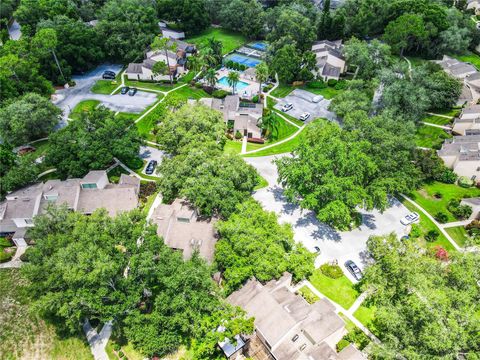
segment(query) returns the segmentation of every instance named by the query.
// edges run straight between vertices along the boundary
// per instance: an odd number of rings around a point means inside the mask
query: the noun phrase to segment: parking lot
[[[336,120],[336,115],[328,110],[330,100],[325,99],[321,95],[316,95],[307,91],[299,89],[296,89],[277,103],[274,108],[281,110],[284,105],[288,103],[293,103],[293,108],[286,113],[298,119],[305,112],[311,113],[311,117],[305,122],[307,123],[317,118],[325,118],[331,120]],[[322,99],[316,103],[315,101],[319,99]]]
[[[302,209],[298,206],[287,201],[283,194],[283,190],[277,182],[278,173],[276,167],[272,162],[274,158],[282,155],[273,156],[253,158],[245,158],[245,161],[255,167],[260,174],[268,181],[269,186],[255,192],[254,197],[266,210],[275,212],[279,217],[280,223],[288,223],[292,225],[295,242],[301,242],[310,251],[315,252],[315,246],[319,247],[321,251],[315,262],[316,267],[326,262],[337,260],[339,265],[345,270],[344,263],[348,260],[352,260],[362,269],[366,266],[368,259],[366,255],[366,244],[369,237],[373,235],[381,235],[393,232],[400,236],[406,235],[407,228],[400,223],[400,219],[409,213],[408,209],[403,206],[398,200],[392,198],[389,208],[382,213],[378,211],[362,211],[362,225],[358,228],[351,231],[338,231],[317,220],[314,212]],[[344,271],[351,280],[355,281],[349,272]]]
[[[157,162],[157,168],[160,163],[161,163],[164,156],[164,152],[156,148],[149,146],[141,146],[139,155],[146,163],[143,169],[142,168],[142,173],[145,174],[146,165],[147,165],[149,161],[154,160],[158,161]],[[156,173],[154,173],[153,176],[156,176]]]

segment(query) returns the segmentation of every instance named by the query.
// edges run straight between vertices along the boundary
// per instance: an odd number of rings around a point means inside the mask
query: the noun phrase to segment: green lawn
[[[303,126],[304,124],[304,122],[288,114],[276,109],[271,109],[275,112],[282,115],[292,122],[298,125],[299,126]]]
[[[0,359],[40,359],[63,360],[93,360],[89,347],[84,340],[84,335],[80,334],[76,337],[59,337],[52,326],[45,323],[40,317],[35,314],[30,306],[32,302],[25,290],[26,281],[21,275],[18,269],[0,269],[0,316],[2,321],[0,335]]]
[[[320,292],[332,300],[346,309],[350,308],[359,295],[358,291],[354,288],[354,284],[344,275],[337,279],[333,279],[324,275],[320,269],[316,269],[309,280]]]
[[[69,116],[70,118],[75,119],[80,118],[82,113],[87,112],[94,110],[97,106],[101,104],[102,103],[98,100],[85,100],[80,102],[74,107]]]
[[[224,148],[224,153],[227,154],[240,154],[242,146],[242,141],[228,140],[226,141]]]
[[[257,184],[254,188],[254,190],[258,190],[264,188],[268,186],[268,183],[266,179],[259,175],[258,174],[259,181],[258,186]]]
[[[323,96],[326,99],[331,99],[335,97],[341,93],[346,90],[338,90],[333,87],[328,86],[328,87],[321,89],[316,89],[305,87],[307,86],[302,86],[301,89],[315,94]]]
[[[449,119],[444,117],[433,115],[423,118],[422,121],[425,122],[440,125],[448,125],[452,123],[453,121],[453,117]]]
[[[142,88],[149,89],[155,91],[161,91],[166,92],[176,88],[184,84],[178,83],[171,85],[167,82],[157,82],[137,81],[125,79],[125,85],[132,87]]]
[[[420,125],[417,129],[415,136],[415,141],[416,145],[420,147],[436,149],[440,149],[445,139],[453,137],[447,133],[443,129],[426,125]]]
[[[480,56],[475,54],[471,52],[468,52],[464,55],[450,55],[455,58],[456,58],[461,61],[470,63],[473,65],[480,71]]]
[[[431,182],[433,183],[423,185],[422,189],[414,191],[410,197],[434,217],[439,212],[443,212],[448,215],[448,222],[457,221],[457,220],[447,209],[448,202],[452,199],[460,199],[468,197],[476,197],[480,196],[480,189],[475,187],[467,188],[463,188],[454,184],[446,184],[438,182]],[[437,198],[435,194],[440,194],[441,198]]]
[[[92,92],[95,93],[100,94],[104,94],[108,95],[114,90],[121,84],[121,80],[106,80],[100,79],[102,80],[97,80],[91,89]]]
[[[219,28],[209,28],[198,35],[188,38],[184,41],[200,46],[207,44],[207,39],[212,37],[222,42],[223,47],[222,50],[222,54],[226,54],[238,48],[247,42],[247,39],[243,35],[223,29]]]
[[[464,227],[465,226],[459,226],[457,227],[453,227],[444,229],[447,231],[447,232],[460,247],[464,247],[468,238],[468,235]]]
[[[373,321],[376,308],[374,305],[369,306],[361,305],[355,312],[353,315],[358,320],[371,331],[375,334],[377,334],[374,326],[372,322]]]
[[[412,204],[406,200],[400,197],[400,199],[403,205],[408,209],[413,212],[417,212],[420,217],[420,221],[417,223],[421,230],[423,235],[418,239],[419,245],[425,248],[431,248],[435,246],[441,246],[451,253],[457,250],[454,247],[440,231],[436,225],[425,215],[417,208]],[[426,242],[423,236],[430,230],[436,230],[440,234],[438,238],[435,242]]]
[[[267,107],[271,109],[272,109],[277,102],[277,101],[272,98],[271,96],[267,96]]]
[[[186,100],[191,99],[197,99],[211,97],[211,95],[210,95],[202,89],[198,89],[194,87],[186,86],[185,86],[176,90],[167,96],[174,96],[186,101]]]
[[[243,155],[246,157],[257,157],[273,155],[279,154],[288,153],[292,151],[297,147],[300,142],[300,140],[302,135],[301,133],[289,141],[283,143],[264,150],[259,151],[255,153]]]
[[[49,146],[49,142],[48,139],[47,139],[36,142],[35,142],[31,145],[36,149],[34,153],[38,157],[45,154]]]
[[[279,86],[273,90],[270,94],[272,96],[278,98],[283,98],[293,91],[296,88],[292,86],[287,84],[279,84]]]
[[[280,117],[281,116],[276,115],[275,117],[277,125],[275,130],[272,135],[270,135],[266,142],[263,144],[251,143],[247,143],[247,151],[258,149],[263,147],[277,142],[289,137],[296,132],[298,128],[289,123]]]
[[[452,117],[452,118],[459,115],[462,109],[462,107],[460,106],[454,106],[456,107],[445,109],[437,109],[429,111],[430,112],[436,114],[438,114]]]

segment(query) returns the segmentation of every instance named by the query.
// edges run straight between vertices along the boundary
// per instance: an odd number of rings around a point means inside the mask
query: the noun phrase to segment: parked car
[[[412,224],[413,223],[417,221],[418,221],[419,217],[418,213],[414,212],[412,212],[400,220],[401,224],[406,225]]]
[[[345,266],[355,279],[359,281],[362,279],[363,275],[361,271],[358,267],[353,261],[349,260],[345,262]]]
[[[305,112],[300,116],[300,120],[303,121],[305,121],[309,119],[311,115],[310,113],[306,112]]]
[[[321,251],[319,247],[318,246],[314,246],[314,249],[317,254],[320,254]]]
[[[281,110],[284,112],[286,112],[292,109],[293,109],[293,105],[292,103],[288,103],[284,105]]]
[[[134,96],[136,94],[137,90],[136,88],[130,88],[128,92],[129,97],[130,96]]]
[[[102,76],[103,79],[115,79],[116,75],[113,71],[106,70],[106,72],[105,70]]]
[[[407,235],[405,235],[401,237],[402,242],[403,241],[406,241],[410,239],[411,238]]]
[[[155,160],[150,160],[146,168],[145,173],[149,175],[153,174],[154,171],[157,165],[157,161]]]
[[[121,88],[121,94],[123,95],[128,93],[130,89],[128,86],[125,86]]]

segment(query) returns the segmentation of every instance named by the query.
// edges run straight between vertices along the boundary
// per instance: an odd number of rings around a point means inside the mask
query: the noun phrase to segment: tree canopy
[[[373,345],[372,358],[391,358],[398,356],[409,358],[436,358],[455,359],[462,355],[469,359],[475,359],[480,350],[480,324],[479,309],[480,290],[478,283],[480,272],[478,265],[480,258],[478,253],[461,252],[449,254],[445,252],[439,257],[439,252],[434,249],[424,254],[418,251],[418,247],[409,241],[402,241],[392,234],[387,236],[371,237],[367,242],[368,250],[374,261],[366,270],[363,290],[369,291],[370,295],[368,302],[376,307],[373,323],[382,343]]]
[[[227,292],[231,292],[240,287],[245,281],[254,276],[260,281],[267,281],[281,276],[286,270],[293,274],[296,281],[306,278],[313,270],[314,255],[300,244],[294,242],[292,228],[287,224],[279,225],[275,213],[266,211],[255,201],[251,199],[238,205],[236,210],[228,219],[217,224],[220,238],[216,246],[215,259],[225,278]]]
[[[4,141],[16,146],[25,144],[29,142],[49,135],[50,133],[58,123],[61,110],[54,105],[47,99],[35,93],[28,93],[18,100],[11,103],[0,110],[0,136]]]
[[[83,177],[89,170],[106,168],[113,162],[113,158],[116,157],[128,163],[137,159],[141,142],[139,139],[136,127],[132,126],[133,121],[122,117],[114,117],[113,112],[101,107],[90,112],[82,114],[81,118],[70,121],[67,126],[54,133],[50,137],[45,162],[57,168],[57,172],[62,178],[71,177]]]

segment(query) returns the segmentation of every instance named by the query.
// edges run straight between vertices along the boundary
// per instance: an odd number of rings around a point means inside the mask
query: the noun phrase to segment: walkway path
[[[54,168],[50,168],[52,169],[49,169],[41,173],[37,176],[37,180],[42,177],[48,174],[55,172],[58,169]]]
[[[424,209],[418,204],[414,201],[402,193],[401,196],[404,198],[418,209],[432,221],[438,228],[442,234],[443,234],[456,250],[461,251],[462,251],[461,247],[457,244],[439,223]]]
[[[306,285],[314,294],[320,298],[326,298],[334,305],[336,313],[341,313],[351,321],[369,337],[373,341],[380,344],[380,340],[365,326],[357,319],[353,315],[354,312],[353,307],[355,306],[359,307],[366,297],[365,293],[361,294],[359,297],[349,310],[345,309],[340,305],[327,297],[323,294],[314,286],[308,280],[304,280],[296,285],[292,290],[295,291]]]
[[[241,154],[245,154],[247,151],[247,144],[248,140],[247,136],[244,136],[242,142]]]
[[[156,180],[145,178],[141,176],[131,169],[118,159],[114,157],[114,159],[118,164],[120,166],[125,170],[132,176],[136,177],[142,180],[151,182],[155,182]]]
[[[469,224],[472,220],[473,219],[468,219],[466,220],[458,221],[442,224],[439,225],[444,228],[448,228],[460,226],[465,226]]]
[[[21,267],[23,263],[20,259],[21,255],[22,255],[26,252],[27,246],[20,246],[19,248],[18,246],[15,254],[10,261],[0,264],[0,269],[11,268],[17,268]]]
[[[306,126],[302,126],[293,134],[289,137],[272,144],[253,150],[242,153],[242,155],[246,155],[255,153],[274,147],[289,141],[296,137],[297,136],[302,132],[305,127]]]
[[[452,128],[448,126],[440,125],[427,122],[423,121],[421,122],[425,125],[434,127],[439,128],[446,130],[452,130]]]
[[[408,70],[410,81],[412,77],[412,66],[410,60],[404,56],[402,56],[406,61],[408,65]]]
[[[83,329],[95,360],[110,360],[105,350],[107,344],[112,332],[113,325],[111,321],[105,323],[102,329],[99,333],[93,328],[88,320],[86,320],[83,326]]]
[[[431,115],[441,117],[446,118],[451,120],[453,117],[454,116],[449,116],[441,114],[434,113],[428,112],[426,113],[429,115]]]

